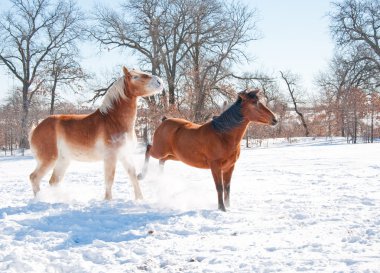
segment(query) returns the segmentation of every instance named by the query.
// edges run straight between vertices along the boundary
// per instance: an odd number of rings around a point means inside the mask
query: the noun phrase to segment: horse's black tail
[[[148,166],[150,155],[150,153],[149,152],[152,146],[153,145],[148,144],[146,150],[145,155],[145,159],[142,171],[142,172],[136,177],[140,180],[144,179],[146,175],[148,170]]]

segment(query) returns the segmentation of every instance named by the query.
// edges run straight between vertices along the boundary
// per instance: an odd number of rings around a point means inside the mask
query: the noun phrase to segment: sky
[[[288,70],[301,76],[301,82],[308,92],[313,92],[316,88],[313,84],[315,76],[321,71],[325,70],[329,60],[332,56],[334,45],[328,30],[329,20],[327,14],[331,6],[330,1],[326,0],[289,0],[285,1],[277,0],[240,0],[251,8],[256,8],[258,16],[257,27],[261,34],[261,39],[252,42],[248,47],[248,51],[253,61],[237,68],[243,72],[247,72],[260,70],[271,74],[275,77],[279,77],[279,72]],[[98,75],[104,75],[124,65],[131,67],[137,67],[136,58],[126,51],[122,52],[118,50],[109,51],[103,48],[100,52],[99,46],[94,44],[87,44],[82,46],[82,61],[84,68]],[[0,65],[0,98],[4,98],[12,87],[19,83]],[[78,0],[79,4],[88,12],[95,4],[103,1],[89,0]],[[117,6],[118,1],[107,1],[111,4]]]
[[[314,0],[310,1],[298,0],[289,0],[285,1],[275,0],[246,0],[249,5],[257,8],[259,16],[258,27],[262,33],[262,39],[255,41],[251,47],[253,54],[257,57],[253,65],[269,72],[274,73],[274,76],[279,76],[279,70],[289,70],[300,75],[303,82],[307,90],[311,91],[316,88],[313,85],[315,76],[321,71],[326,69],[329,61],[333,55],[334,45],[329,32],[329,20],[327,14],[331,6],[330,1],[324,0]]]

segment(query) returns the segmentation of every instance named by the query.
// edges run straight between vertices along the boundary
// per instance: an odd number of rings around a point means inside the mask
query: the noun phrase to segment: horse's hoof
[[[227,211],[225,207],[223,206],[219,206],[219,210],[224,211],[222,212],[226,212]]]
[[[137,175],[137,179],[140,180],[144,179],[145,175],[144,175],[141,173]]]

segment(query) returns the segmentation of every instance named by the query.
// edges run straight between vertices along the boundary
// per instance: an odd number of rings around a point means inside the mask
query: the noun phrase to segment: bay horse
[[[184,119],[174,118],[164,119],[154,133],[152,146],[148,144],[145,155],[145,161],[142,172],[137,178],[143,179],[147,173],[149,158],[151,156],[159,160],[161,170],[166,160],[177,160],[194,167],[206,169],[211,169],[217,192],[218,200],[218,208],[224,212],[230,204],[230,190],[231,178],[235,164],[240,154],[240,144],[243,137],[250,122],[254,122],[262,124],[275,125],[277,122],[275,114],[262,103],[259,97],[259,90],[243,91],[239,93],[236,102],[219,116],[208,122],[202,125],[196,124]]]
[[[123,76],[116,80],[107,91],[100,107],[93,113],[86,115],[52,115],[43,120],[30,134],[31,149],[37,162],[37,166],[30,176],[34,196],[40,191],[40,182],[42,178],[49,170],[54,169],[48,184],[52,186],[56,185],[62,180],[71,160],[84,161],[104,161],[105,197],[106,201],[112,199],[112,188],[117,160],[121,161],[131,180],[134,190],[135,199],[143,199],[133,163],[128,153],[132,153],[131,148],[136,139],[134,126],[137,113],[137,99],[141,96],[150,96],[163,90],[163,82],[159,77],[135,70],[129,70],[123,66]]]

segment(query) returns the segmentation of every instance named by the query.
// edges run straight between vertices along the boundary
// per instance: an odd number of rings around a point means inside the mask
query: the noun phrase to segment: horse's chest
[[[222,160],[222,168],[224,169],[228,169],[232,167],[235,164],[239,157],[240,153],[240,151],[234,151],[234,152],[228,155],[224,158]]]

